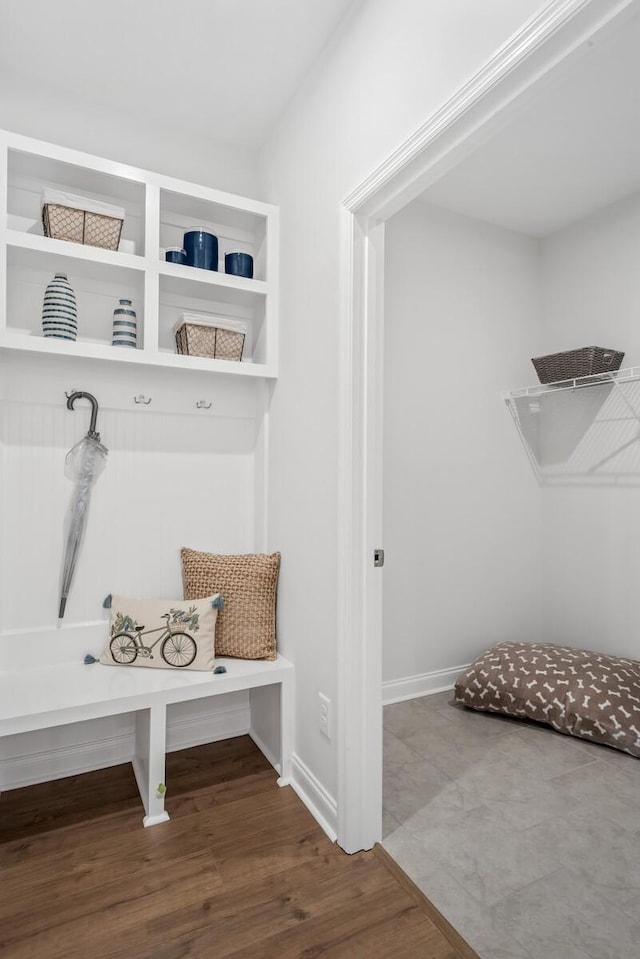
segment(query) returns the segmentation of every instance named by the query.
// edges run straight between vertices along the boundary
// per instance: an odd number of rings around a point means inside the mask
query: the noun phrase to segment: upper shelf
[[[558,394],[558,392],[579,389],[586,387],[598,386],[604,383],[614,382],[619,385],[640,379],[640,367],[632,367],[616,371],[612,371],[544,384],[538,384],[517,390],[505,392],[502,396],[507,403],[523,397],[535,397],[550,393]]]
[[[547,384],[536,385],[503,394],[538,480],[544,485],[640,485],[640,366],[626,369]]]
[[[73,151],[0,130],[0,349],[65,356],[196,370],[240,376],[272,378],[277,377],[278,209],[271,205]],[[120,249],[108,250],[45,237],[39,212],[43,188],[59,189],[125,209]],[[237,362],[177,354],[174,331],[183,312],[205,314],[213,319],[241,321],[247,329],[242,360]],[[44,339],[40,330],[43,292],[55,271],[66,273],[76,294],[78,310],[78,339],[73,342]],[[165,248],[181,245],[185,231],[197,228],[209,230],[218,237],[218,270],[206,270],[165,262]],[[126,352],[110,345],[113,310],[122,296],[131,299],[137,314],[138,349]],[[252,279],[225,273],[225,253],[249,252],[255,265]]]

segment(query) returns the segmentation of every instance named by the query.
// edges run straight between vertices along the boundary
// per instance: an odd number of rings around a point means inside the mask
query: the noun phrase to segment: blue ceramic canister
[[[183,243],[186,254],[186,261],[187,265],[209,270],[218,271],[218,240],[216,236],[202,229],[196,229],[185,233]]]
[[[253,278],[253,258],[250,254],[242,252],[230,252],[225,255],[225,273],[249,278]]]
[[[187,258],[186,251],[180,247],[168,247],[165,252],[165,261],[185,265],[187,264]]]
[[[42,327],[44,337],[65,339],[75,341],[77,337],[77,308],[75,294],[65,273],[57,273],[47,286],[44,295],[42,314]]]
[[[119,306],[115,308],[113,313],[112,346],[121,346],[137,348],[137,324],[136,313],[132,306],[132,300],[121,298],[119,301]]]

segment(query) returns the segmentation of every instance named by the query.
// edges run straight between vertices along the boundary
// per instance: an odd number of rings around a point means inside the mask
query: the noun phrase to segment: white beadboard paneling
[[[3,378],[0,405],[0,448],[3,488],[0,509],[1,628],[2,632],[55,625],[64,538],[63,523],[73,491],[73,483],[64,477],[65,453],[85,434],[89,424],[89,405],[79,400],[73,412],[66,409],[65,390],[82,389],[94,392],[100,403],[98,429],[110,453],[92,494],[85,535],[64,623],[90,622],[100,618],[103,597],[110,592],[155,597],[177,598],[182,595],[179,552],[182,545],[217,552],[246,552],[254,550],[256,488],[256,392],[253,384],[238,388],[234,379],[225,388],[197,377],[187,403],[184,378],[148,377],[143,386],[152,404],[135,406],[136,378],[126,375],[115,385],[92,375],[64,369],[64,376],[37,363],[24,363],[20,379],[11,368]],[[213,403],[210,410],[196,410],[198,399]],[[29,402],[31,384],[38,401]]]

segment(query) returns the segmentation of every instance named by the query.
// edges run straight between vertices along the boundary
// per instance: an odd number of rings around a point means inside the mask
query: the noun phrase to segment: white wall
[[[60,99],[40,87],[30,87],[22,78],[13,85],[6,83],[0,85],[0,128],[181,179],[250,197],[257,197],[257,167],[255,154],[251,151],[217,143],[215,137],[215,124],[210,127],[203,121],[203,134],[200,138],[185,134],[180,125],[180,117],[168,113],[166,123],[160,126],[144,117],[133,117],[127,113],[113,112],[84,100],[81,93],[74,102]]]
[[[317,697],[319,689],[336,700],[337,435],[339,358],[336,346],[341,313],[344,258],[341,251],[340,212],[342,199],[441,106],[527,18],[544,6],[537,0],[485,0],[481,5],[471,0],[397,0],[370,0],[356,9],[284,116],[261,155],[261,179],[264,198],[281,206],[281,373],[272,402],[272,465],[270,509],[270,541],[284,552],[279,611],[280,637],[285,653],[296,658],[297,712],[296,753],[327,790],[335,795],[337,780],[337,742],[325,739],[318,730]]]
[[[625,457],[612,460],[607,470],[610,482],[594,488],[588,476],[577,476],[568,487],[543,489],[543,546],[542,561],[545,626],[542,633],[552,641],[638,657],[638,585],[640,581],[640,490],[637,485],[640,461],[637,442]],[[594,344],[626,351],[623,367],[640,365],[640,273],[637,262],[640,245],[640,194],[636,194],[547,238],[542,245],[544,353]],[[613,419],[594,446],[594,457],[619,426]],[[622,480],[622,488],[616,488],[616,463],[631,471],[631,482]],[[600,414],[611,418],[613,396]],[[636,392],[631,401],[640,415],[640,393]]]
[[[640,196],[639,192],[539,241],[418,202],[388,222],[386,235],[384,540],[386,549],[384,629],[385,639],[384,679],[391,686],[389,696],[430,684],[429,673],[467,662],[489,643],[516,635],[638,657],[635,623],[640,563],[640,444],[636,441],[591,474],[590,467],[639,433],[640,386],[623,387],[626,403],[615,389],[599,409],[593,389],[554,398],[543,428],[543,444],[550,432],[568,451],[579,440],[578,452],[566,463],[553,460],[539,488],[506,409],[499,409],[499,391],[536,382],[529,357],[594,344],[625,351],[624,367],[640,365],[640,282],[636,253],[640,237]],[[584,416],[597,425],[571,435],[570,426]]]
[[[419,675],[428,689],[428,674],[465,665],[494,642],[511,639],[537,640],[540,581],[540,492],[500,392],[531,379],[530,357],[539,349],[539,265],[537,240],[416,201],[388,222],[385,242],[384,457],[384,649],[383,678],[386,683]]]

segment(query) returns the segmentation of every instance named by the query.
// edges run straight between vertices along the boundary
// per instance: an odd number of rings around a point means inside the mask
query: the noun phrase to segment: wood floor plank
[[[308,864],[281,875],[267,884],[260,880],[231,891],[223,889],[216,893],[205,922],[200,918],[199,929],[194,917],[181,916],[178,910],[149,925],[151,939],[155,939],[159,930],[168,938],[189,939],[194,955],[205,954],[212,940],[216,942],[216,954],[222,957],[255,944],[255,930],[259,929],[263,940],[308,920],[313,916],[334,912],[339,907],[380,889],[380,876],[372,874],[369,861],[349,863],[348,876],[341,870],[334,870],[332,863],[318,862],[312,870]],[[393,891],[394,884],[391,879],[386,892]]]
[[[317,956],[329,956],[346,946],[348,956],[360,956],[369,958],[369,951],[387,922],[407,913],[419,919],[419,910],[417,906],[388,888],[380,890],[370,889],[353,899],[348,895],[326,902],[326,909],[322,898],[311,910],[301,910],[287,928],[270,935],[261,936],[259,947],[261,959],[279,959],[283,957],[303,956],[307,959]],[[225,959],[251,959],[255,954],[256,942],[233,951],[225,952]],[[362,952],[356,952],[353,943],[359,935],[368,930],[370,934]]]
[[[381,849],[349,856],[327,838],[290,787],[278,788],[274,772],[247,736],[169,755],[167,760],[171,821],[143,830],[141,805],[132,788],[130,767],[118,767],[0,795],[2,894],[0,898],[0,953],[7,959],[193,959],[327,959],[478,959],[473,952]]]
[[[61,831],[71,828],[78,843],[84,847],[94,840],[106,842],[109,837],[116,843],[121,836],[142,829],[143,809],[138,796],[134,803],[121,808],[121,794],[112,805],[108,800],[97,805],[95,798],[101,791],[102,774],[108,770],[58,781],[55,785],[61,790],[68,789],[70,798],[65,816],[63,803],[56,818],[46,819],[45,811],[39,809],[35,801],[27,802],[27,811],[21,810],[19,800],[26,790],[16,790],[5,793],[0,797],[3,829],[0,845],[0,867],[32,856],[43,856],[48,851],[57,855]],[[202,790],[190,795],[180,792],[179,782],[177,786],[182,802],[191,804],[189,809],[183,809],[173,825],[172,832],[176,839],[189,833],[193,827],[188,817],[197,816],[214,840],[218,837],[220,842],[235,842],[238,835],[260,833],[269,817],[286,817],[288,808],[299,809],[300,803],[289,788],[282,797],[275,785],[277,774],[271,768],[268,773],[260,772],[255,780],[256,790],[252,791],[247,784],[255,777],[245,775],[243,770],[237,770],[238,778],[233,782],[226,782],[221,795],[219,785],[213,786],[207,800],[203,799]],[[81,808],[75,793],[87,779],[89,801],[85,818],[81,818]],[[163,823],[147,833],[156,837],[166,827]],[[37,786],[27,788],[35,790],[46,804],[47,794]],[[176,814],[170,800],[166,805],[171,816]],[[201,781],[206,783],[207,771],[203,771]],[[267,789],[266,776],[272,787]],[[259,794],[263,797],[261,803],[257,801]],[[15,793],[21,794],[16,802]],[[200,815],[208,810],[210,815]],[[94,779],[100,777],[96,786]]]
[[[0,939],[6,944],[39,936],[44,943],[49,940],[47,934],[65,929],[75,940],[92,939],[96,908],[109,913],[112,922],[117,919],[118,925],[125,931],[130,921],[137,922],[140,914],[146,923],[157,907],[161,916],[166,908],[167,885],[175,884],[184,892],[188,887],[208,896],[223,883],[209,850],[205,849],[172,860],[163,868],[161,864],[156,868],[134,869],[108,881],[105,875],[101,884],[88,883],[82,873],[70,873],[65,884],[66,894],[64,900],[51,896],[51,888],[38,890],[39,899],[25,899],[16,894],[16,883],[7,883],[9,895],[0,910],[2,925]],[[90,928],[88,933],[85,928],[86,923]],[[38,909],[32,908],[35,901]]]
[[[131,765],[125,764],[82,776],[77,776],[9,791],[2,794],[2,815],[0,819],[0,843],[19,840],[22,836],[31,838],[61,825],[71,826],[85,822],[90,818],[103,814],[111,816],[124,811],[129,811],[141,814],[140,798]]]

